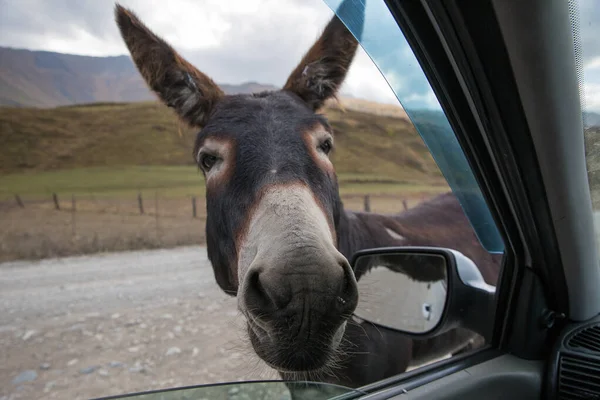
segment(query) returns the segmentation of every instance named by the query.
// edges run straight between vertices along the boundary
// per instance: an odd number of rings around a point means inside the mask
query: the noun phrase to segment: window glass
[[[600,30],[600,8],[597,0],[579,0],[572,9],[575,22],[574,29],[575,35],[579,36],[576,41],[577,57],[580,69],[580,88],[586,149],[586,158],[591,195],[594,212],[594,221],[598,246],[600,247],[600,205],[600,151],[599,147],[600,133],[600,45],[598,41]]]
[[[483,247],[491,253],[503,253],[504,244],[474,176],[454,133],[426,77],[405,38],[386,5],[384,1],[348,2],[341,7],[342,0],[323,0],[327,4],[355,35],[363,48],[378,68],[401,104],[428,148],[453,192],[461,204]],[[359,28],[364,14],[364,25],[361,32]]]

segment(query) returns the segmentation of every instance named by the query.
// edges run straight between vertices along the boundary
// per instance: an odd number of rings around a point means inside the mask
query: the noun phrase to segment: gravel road
[[[243,336],[244,321],[236,310],[235,299],[224,294],[217,286],[204,247],[186,247],[169,250],[140,251],[46,260],[34,262],[15,262],[0,264],[0,400],[33,399],[80,399],[177,386],[250,379],[277,379],[277,374],[254,356]]]
[[[27,262],[0,263],[0,400],[35,399],[83,399],[164,388],[230,381],[265,379],[279,379],[279,375],[256,356],[245,336],[245,321],[237,311],[235,298],[225,295],[216,284],[204,247],[183,247],[167,250],[137,251]],[[402,276],[396,274],[381,281],[393,282],[393,295],[366,293],[371,287],[368,275],[360,281],[361,302],[366,301],[363,312],[368,314],[380,304],[398,303],[386,320],[402,317],[417,328],[423,324],[422,302],[427,301],[436,310],[441,308],[443,292],[404,282]],[[400,301],[399,293],[412,301]]]

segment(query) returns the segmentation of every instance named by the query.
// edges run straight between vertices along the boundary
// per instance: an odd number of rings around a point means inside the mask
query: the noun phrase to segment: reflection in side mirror
[[[416,252],[408,253],[391,252],[384,254],[368,254],[357,257],[354,262],[355,271],[360,271],[361,277],[358,282],[360,296],[355,315],[360,318],[384,327],[403,331],[414,334],[425,334],[432,331],[440,324],[443,314],[447,299],[448,277],[446,260],[442,255]]]
[[[421,338],[432,337],[458,327],[462,327],[488,338],[491,334],[491,326],[483,316],[493,315],[495,307],[495,287],[486,283],[478,268],[473,261],[461,253],[452,249],[432,247],[396,247],[367,249],[356,252],[351,263],[358,281],[359,293],[359,301],[354,316],[374,324],[412,336]]]

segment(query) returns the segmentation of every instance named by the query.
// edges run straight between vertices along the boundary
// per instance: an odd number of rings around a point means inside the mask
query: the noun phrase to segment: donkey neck
[[[395,220],[395,216],[389,216],[373,213],[354,212],[349,210],[344,210],[341,216],[337,233],[338,241],[338,250],[349,260],[355,252],[368,248],[381,247],[399,245],[403,243],[402,236],[398,233],[396,237],[389,233],[396,232],[396,231],[386,226],[399,224]]]
[[[445,193],[425,202],[416,207],[397,214],[387,215],[365,212],[356,212],[345,210],[341,213],[337,231],[338,243],[338,249],[349,261],[355,252],[369,248],[403,246],[436,246],[450,248],[457,250],[473,260],[480,268],[485,281],[489,284],[495,285],[497,280],[497,269],[501,263],[502,255],[498,254],[491,254],[482,247],[476,235],[464,213],[460,204],[452,193]]]

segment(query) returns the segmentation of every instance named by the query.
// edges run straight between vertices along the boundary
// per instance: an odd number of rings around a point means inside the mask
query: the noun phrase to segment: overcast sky
[[[120,0],[121,4],[134,10],[149,27],[169,42],[198,68],[220,83],[239,83],[250,81],[282,85],[291,71],[331,17],[333,11],[321,0]],[[114,0],[0,0],[0,45],[37,50],[45,50],[76,54],[102,56],[128,54],[113,19]],[[586,103],[589,108],[600,112],[600,6],[597,0],[580,0],[582,41],[584,48],[584,62],[586,82]],[[398,103],[384,78],[363,50],[359,48],[359,53],[351,69],[343,91],[358,97],[390,103]],[[389,78],[402,98],[418,99],[425,104],[435,104],[430,91],[416,74],[414,67]],[[399,49],[412,61],[410,49]]]

